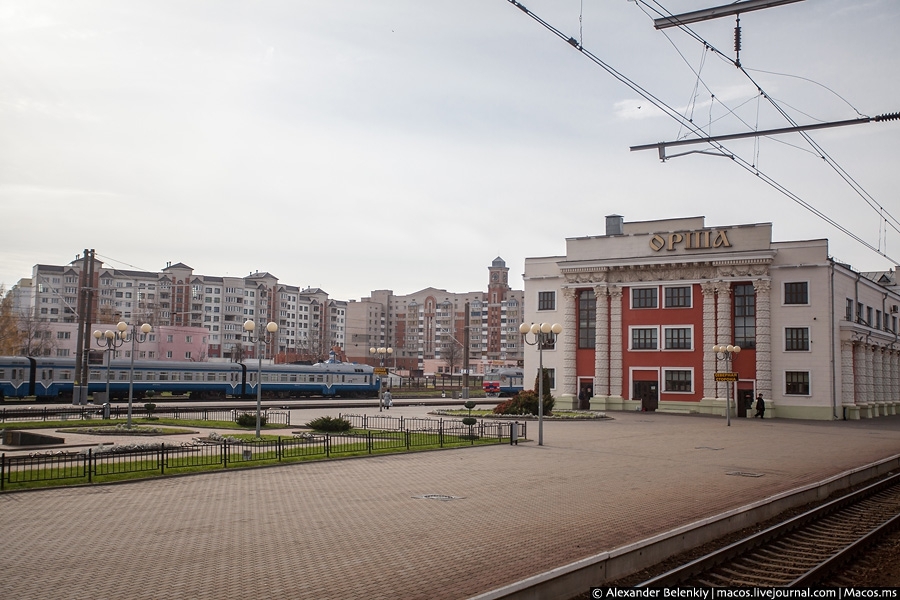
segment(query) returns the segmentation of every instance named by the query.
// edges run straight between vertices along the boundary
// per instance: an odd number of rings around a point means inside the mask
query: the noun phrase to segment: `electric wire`
[[[506,0],[555,35],[566,42],[617,80],[631,89],[671,118],[676,120],[699,137],[705,137],[701,129],[655,95],[582,46],[580,42],[567,35],[530,10],[517,0]],[[891,260],[895,260],[838,222],[833,219],[769,176],[755,168],[752,164],[730,151],[720,142],[713,140],[706,141],[723,155],[731,158],[737,165],[754,174],[761,180],[863,246]],[[761,94],[765,95],[760,86],[756,85]],[[710,45],[711,49],[719,53],[714,47]],[[635,0],[643,4],[645,0]],[[705,44],[709,44],[704,40],[698,40]]]
[[[817,156],[825,161],[857,194],[861,198],[893,229],[900,234],[900,220],[893,216],[872,196],[811,137],[809,133],[802,130],[798,132],[815,151]],[[744,66],[737,61],[732,60],[685,24],[677,27],[714,52],[714,54],[734,65],[757,89],[775,110],[793,126],[800,126],[781,106],[776,100],[767,94]],[[634,0],[637,6],[645,6],[662,17],[673,17],[674,15],[666,9],[657,0],[650,0],[660,9],[655,9],[647,4],[648,0]],[[826,89],[842,100],[858,114],[864,116],[848,101],[828,87],[803,77],[797,77],[817,84]],[[770,71],[756,70],[764,73],[779,74]],[[875,251],[881,254],[880,250]]]

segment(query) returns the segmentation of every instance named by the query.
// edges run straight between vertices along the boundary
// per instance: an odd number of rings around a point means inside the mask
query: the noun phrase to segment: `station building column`
[[[610,353],[609,304],[608,287],[605,283],[594,286],[596,309],[595,334],[595,353],[594,384],[593,393],[603,404],[603,408],[610,394],[609,367]]]
[[[755,376],[757,393],[762,393],[764,398],[773,403],[771,408],[775,409],[772,376],[772,346],[771,323],[771,279],[757,279],[753,283],[755,289],[756,303],[755,339],[756,355]]]
[[[564,301],[563,308],[563,331],[556,343],[562,344],[562,369],[561,378],[558,384],[559,400],[563,405],[577,408],[578,404],[577,377],[577,355],[578,333],[576,321],[576,304],[577,296],[575,288],[563,288],[562,293]]]

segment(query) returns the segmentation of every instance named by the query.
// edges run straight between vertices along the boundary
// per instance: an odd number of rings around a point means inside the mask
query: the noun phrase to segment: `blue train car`
[[[262,396],[270,398],[307,397],[315,396],[353,398],[366,397],[376,397],[381,384],[380,377],[375,376],[373,366],[333,361],[329,361],[308,365],[262,365]],[[257,388],[257,371],[259,367],[248,364],[246,368],[246,377],[245,396],[255,396]]]
[[[133,366],[130,360],[114,360],[109,364],[90,364],[87,381],[88,395],[106,391],[108,382],[111,400],[128,398],[129,386],[133,381],[133,398],[139,398],[166,392],[176,395],[188,395],[192,399],[248,398],[256,396],[258,364],[161,361],[137,360]],[[282,398],[320,396],[327,397],[376,397],[382,383],[371,366],[332,360],[314,365],[262,365],[262,392],[266,398]],[[72,398],[75,376],[75,360],[68,359],[14,357],[0,357],[0,396],[13,398],[34,397],[47,400]]]
[[[21,397],[34,395],[35,376],[34,365],[35,359],[26,357],[0,357],[0,398],[7,397]]]

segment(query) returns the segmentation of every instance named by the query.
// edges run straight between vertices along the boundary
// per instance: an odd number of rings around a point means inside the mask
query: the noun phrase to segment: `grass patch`
[[[110,427],[114,428],[118,425],[125,425],[121,419],[92,419],[83,421],[62,420],[54,421],[11,421],[0,424],[0,429],[22,430],[27,429],[56,429],[65,428],[70,430],[74,433],[83,433],[82,428],[101,428]],[[163,426],[169,426],[185,428],[194,428],[240,430],[255,429],[255,425],[251,427],[243,427],[232,421],[218,421],[187,419],[144,418],[132,418],[132,425],[143,425],[156,428]],[[284,424],[266,424],[260,429],[286,429]],[[181,433],[190,433],[190,431],[184,431]]]
[[[551,415],[544,415],[544,419],[555,420],[579,420],[602,419],[608,418],[606,414],[602,412],[570,410],[558,410],[554,409]],[[519,418],[537,418],[537,415],[500,415],[496,414],[490,409],[472,409],[471,416],[476,417],[491,418],[502,417],[507,419],[512,417]],[[432,414],[463,417],[469,416],[470,411],[463,409],[440,409],[432,411]]]
[[[472,439],[464,433],[459,434],[416,432],[407,437],[406,432],[375,430],[355,430],[348,433],[332,435],[326,449],[324,441],[306,444],[293,442],[280,445],[284,453],[279,457],[275,444],[228,446],[227,458],[223,461],[222,446],[198,446],[185,451],[174,446],[163,467],[152,450],[139,454],[105,452],[95,455],[90,482],[86,473],[84,460],[59,462],[31,470],[17,471],[23,480],[7,480],[4,486],[7,491],[39,488],[62,487],[70,485],[98,484],[143,479],[150,479],[179,474],[211,472],[234,469],[293,464],[370,455],[383,455],[497,444],[502,442],[495,438]],[[250,434],[226,436],[237,439],[255,440],[255,435]],[[278,436],[267,436],[265,441],[274,442]]]

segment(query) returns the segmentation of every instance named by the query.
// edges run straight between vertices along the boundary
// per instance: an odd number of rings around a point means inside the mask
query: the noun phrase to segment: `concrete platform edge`
[[[822,481],[781,493],[616,549],[583,559],[470,598],[470,600],[537,600],[545,598],[570,598],[585,592],[590,588],[623,577],[725,535],[767,520],[787,510],[812,502],[823,500],[834,493],[879,477],[900,468],[900,454],[843,472]]]

